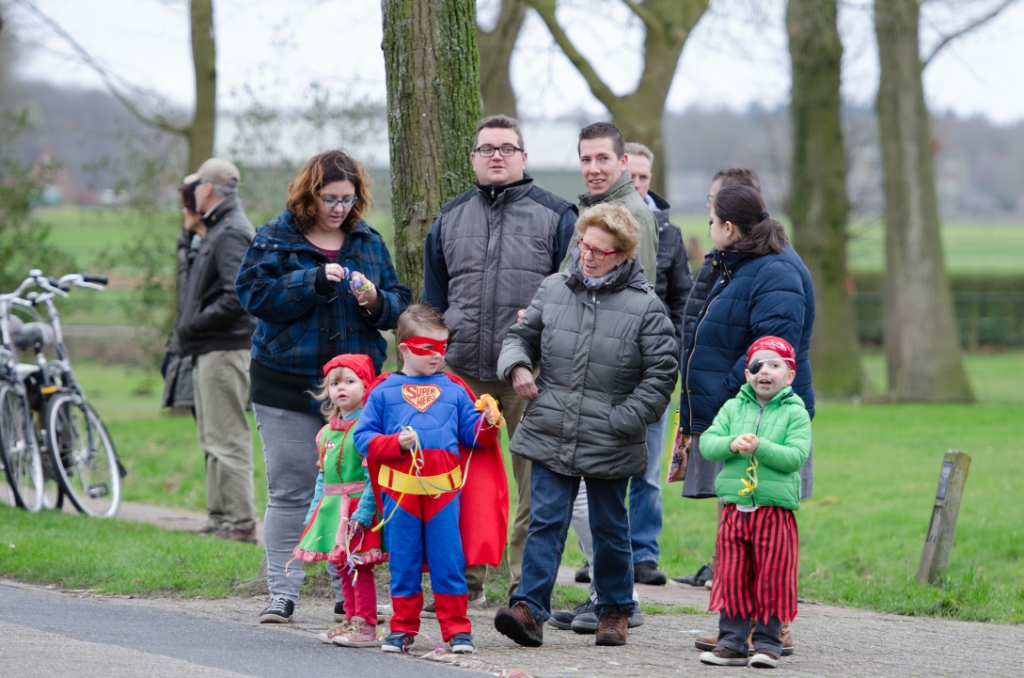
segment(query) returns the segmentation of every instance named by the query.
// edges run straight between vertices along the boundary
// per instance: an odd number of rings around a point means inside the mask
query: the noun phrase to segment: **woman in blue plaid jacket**
[[[311,392],[318,388],[323,364],[343,352],[369,355],[378,374],[384,362],[386,343],[380,331],[392,329],[412,298],[408,288],[400,284],[383,237],[361,218],[372,204],[366,168],[342,151],[330,151],[309,159],[289,186],[286,210],[256,233],[237,275],[236,288],[243,307],[260,321],[253,337],[251,369],[251,398],[264,450],[269,491],[264,526],[271,604],[260,614],[260,622],[290,622],[303,580],[302,566],[287,566],[293,549],[299,542],[317,478],[315,437],[324,421]],[[342,611],[340,581],[335,575],[336,614]]]

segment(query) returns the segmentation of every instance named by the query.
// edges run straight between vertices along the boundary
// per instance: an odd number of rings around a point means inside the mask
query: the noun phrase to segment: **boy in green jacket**
[[[715,483],[716,495],[725,506],[717,537],[718,562],[708,609],[720,611],[718,643],[714,650],[700,654],[703,664],[775,668],[782,650],[781,629],[797,615],[797,571],[799,540],[794,514],[800,504],[800,478],[798,472],[809,456],[811,436],[810,419],[802,400],[790,387],[795,375],[795,351],[787,341],[768,335],[755,341],[747,351],[746,385],[720,409],[711,427],[701,435],[700,453],[709,461],[724,463]],[[755,648],[751,657],[748,647],[748,634]],[[755,624],[751,635],[751,618]]]

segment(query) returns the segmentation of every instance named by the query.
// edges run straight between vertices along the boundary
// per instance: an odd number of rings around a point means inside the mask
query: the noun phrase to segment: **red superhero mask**
[[[427,356],[436,353],[443,358],[445,355],[447,347],[447,340],[439,340],[431,338],[419,336],[411,336],[403,342],[415,356]]]

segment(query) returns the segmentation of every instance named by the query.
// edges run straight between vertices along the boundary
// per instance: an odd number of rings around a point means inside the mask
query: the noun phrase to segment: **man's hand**
[[[517,394],[525,400],[531,401],[539,395],[533,376],[532,371],[521,365],[514,368],[512,372],[512,385]]]
[[[398,440],[400,449],[407,451],[412,450],[415,443],[416,437],[415,432],[409,431],[402,431],[399,435]]]
[[[526,311],[526,309],[519,309],[517,312],[517,323],[522,323],[524,319]]]

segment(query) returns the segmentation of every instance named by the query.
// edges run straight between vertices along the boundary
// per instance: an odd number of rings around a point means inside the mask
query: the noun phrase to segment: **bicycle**
[[[35,411],[41,424],[37,432],[34,425],[31,437],[40,453],[43,469],[42,488],[37,488],[37,501],[50,508],[61,508],[65,495],[78,511],[96,517],[113,517],[119,509],[121,492],[120,481],[125,474],[102,420],[86,399],[83,390],[75,378],[67,349],[64,343],[59,314],[53,299],[58,296],[66,297],[72,287],[102,290],[108,278],[83,274],[69,274],[56,281],[45,277],[35,268],[14,294],[0,296],[0,331],[5,323],[9,328],[11,305],[4,306],[5,296],[14,305],[25,308],[45,307],[49,322],[33,323],[38,335],[30,337],[36,364],[17,363],[8,373],[17,379],[5,381],[13,394],[23,395],[30,412]],[[48,361],[43,349],[44,345],[52,345],[57,357]],[[41,287],[45,292],[20,296],[29,286]],[[57,492],[47,491],[46,484],[51,478],[57,481]],[[16,338],[10,332],[3,338],[7,349]],[[0,407],[5,402],[2,398],[4,381],[0,379]],[[0,435],[0,449],[10,442]],[[16,421],[8,427],[14,430],[19,425]],[[0,433],[5,428],[0,418]]]

